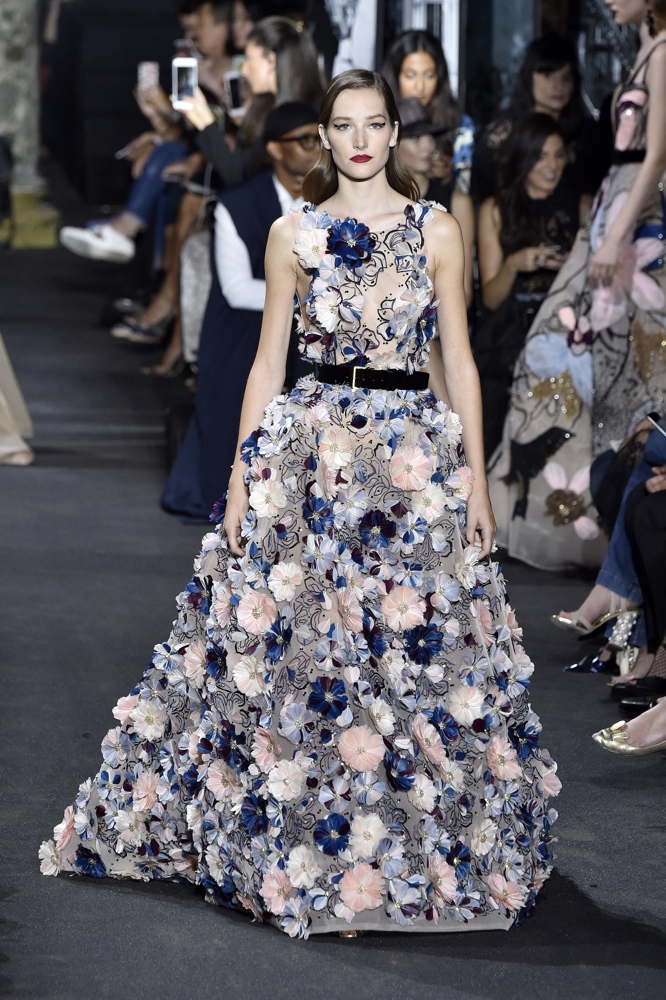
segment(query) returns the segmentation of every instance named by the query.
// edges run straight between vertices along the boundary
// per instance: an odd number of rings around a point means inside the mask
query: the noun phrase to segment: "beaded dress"
[[[429,391],[389,391],[325,384],[309,376],[270,403],[260,426],[243,445],[250,507],[242,529],[246,543],[243,558],[230,555],[221,528],[223,503],[214,510],[215,530],[205,535],[168,641],[155,646],[152,661],[137,686],[113,709],[117,722],[103,740],[101,770],[85,783],[40,854],[46,875],[65,871],[101,877],[180,880],[200,884],[209,903],[245,910],[295,936],[352,928],[392,931],[453,931],[508,928],[528,914],[551,867],[551,827],[556,815],[547,800],[560,790],[555,764],[540,744],[540,724],[528,701],[531,665],[498,567],[462,539],[472,473],[465,467],[459,418]],[[417,202],[389,232],[373,233],[353,219],[337,221],[309,206],[303,211],[294,252],[310,277],[309,294],[298,306],[301,351],[313,361],[416,372],[427,363],[430,339],[436,335],[436,302],[428,272],[424,232],[435,210]]]

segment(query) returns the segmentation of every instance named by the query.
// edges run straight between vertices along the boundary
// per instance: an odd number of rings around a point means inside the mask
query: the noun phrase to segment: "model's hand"
[[[467,539],[470,544],[476,545],[479,551],[479,558],[483,558],[490,554],[496,531],[496,525],[489,498],[487,486],[475,483],[467,504]]]
[[[228,540],[229,550],[235,555],[240,556],[244,555],[241,536],[241,525],[249,509],[248,494],[241,475],[237,475],[234,471],[230,480],[228,492],[226,512],[223,527]]]
[[[196,130],[201,131],[210,125],[214,123],[215,119],[201,89],[197,87],[191,108],[179,109],[181,113],[193,126]]]
[[[611,286],[619,264],[620,252],[620,245],[614,240],[608,237],[591,257],[588,270],[588,279],[591,287],[606,286]]]

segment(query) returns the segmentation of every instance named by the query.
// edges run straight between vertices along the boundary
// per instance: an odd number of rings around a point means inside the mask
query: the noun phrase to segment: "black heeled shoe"
[[[604,650],[604,646],[594,654],[588,654],[584,656],[578,661],[563,668],[564,672],[587,673],[614,673],[618,671],[618,667],[614,651],[609,658],[605,660],[601,659],[601,654]]]
[[[657,702],[651,695],[644,695],[625,698],[620,701],[620,708],[625,719],[630,718],[634,718],[646,711],[656,706]]]
[[[653,700],[666,695],[666,678],[659,676],[648,676],[611,685],[611,697],[616,700],[622,700],[626,698],[632,698],[640,696],[650,696]]]

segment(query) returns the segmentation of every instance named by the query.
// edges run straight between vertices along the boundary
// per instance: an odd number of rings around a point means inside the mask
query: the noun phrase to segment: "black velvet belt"
[[[639,163],[644,161],[645,157],[645,150],[639,149],[629,149],[625,150],[614,150],[612,154],[612,165],[619,165],[631,163]]]
[[[417,391],[427,389],[429,384],[429,376],[427,372],[416,372],[412,374],[399,370],[381,370],[360,366],[334,365],[323,364],[317,368],[315,377],[321,382],[333,385],[348,385],[354,388],[362,388],[386,390],[412,390]]]

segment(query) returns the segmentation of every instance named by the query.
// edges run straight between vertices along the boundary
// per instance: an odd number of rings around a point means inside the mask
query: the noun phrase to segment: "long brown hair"
[[[412,201],[419,201],[420,192],[415,180],[400,157],[398,150],[402,127],[394,96],[383,76],[379,73],[361,69],[353,69],[343,72],[334,78],[322,101],[319,123],[326,129],[330,122],[335,101],[340,94],[347,90],[375,90],[383,100],[390,123],[398,122],[398,143],[390,148],[386,169],[386,176],[389,186]],[[303,198],[316,206],[331,197],[338,190],[338,175],[331,151],[322,146],[317,163],[306,176],[303,183]]]
[[[277,94],[262,94],[254,96],[239,133],[238,140],[243,145],[250,145],[261,135],[267,115],[275,106],[287,102],[298,101],[317,107],[324,91],[324,83],[318,64],[318,54],[310,35],[305,31],[300,31],[294,20],[281,16],[271,16],[263,19],[256,24],[249,35],[246,44],[252,43],[262,48],[265,54],[274,52],[276,56]]]
[[[399,78],[403,63],[406,57],[416,52],[422,52],[430,56],[436,64],[437,82],[435,92],[427,108],[428,114],[436,125],[442,125],[451,131],[461,125],[461,110],[451,88],[447,62],[440,42],[430,31],[416,29],[410,29],[398,36],[387,53],[382,69],[383,73],[396,96],[400,97]]]

